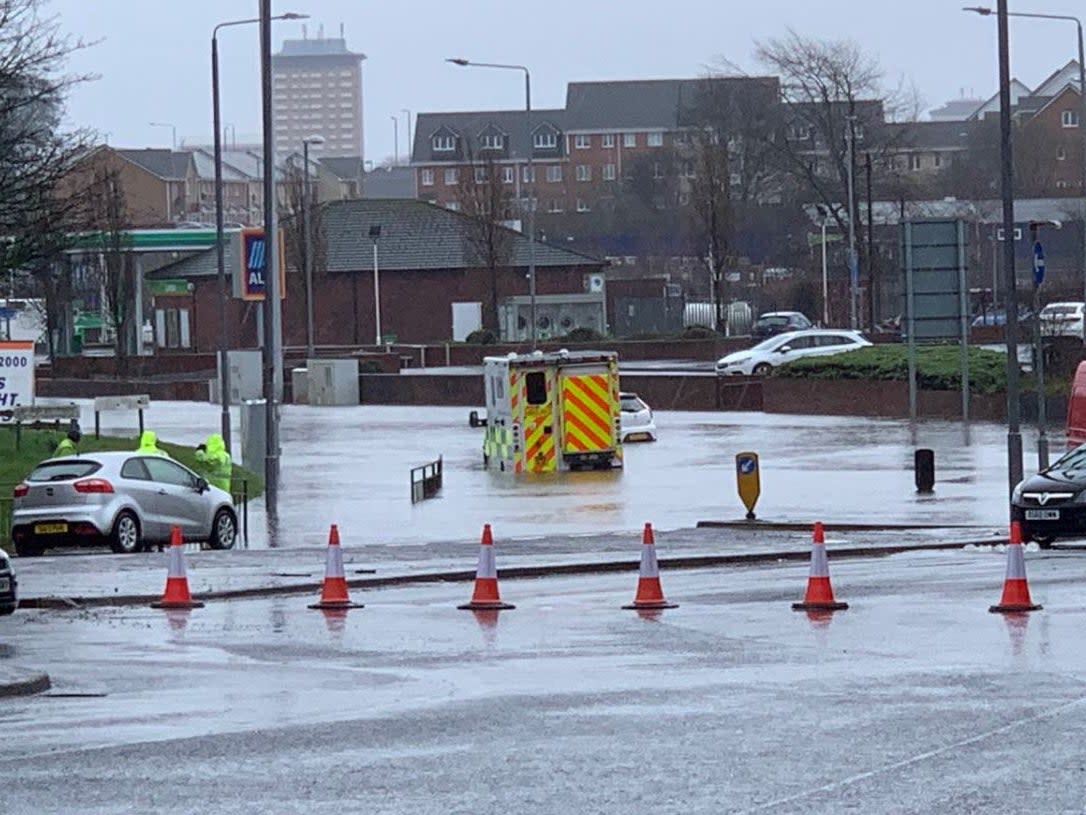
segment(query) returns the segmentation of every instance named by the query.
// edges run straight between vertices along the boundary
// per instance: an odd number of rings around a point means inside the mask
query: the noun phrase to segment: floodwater
[[[760,454],[762,494],[755,512],[765,520],[958,524],[1004,524],[1006,517],[1005,428],[994,424],[974,424],[967,433],[956,422],[921,422],[913,432],[905,421],[843,417],[815,417],[733,412],[656,412],[660,441],[626,445],[624,470],[519,477],[482,469],[482,430],[467,426],[467,408],[368,406],[341,408],[285,406],[281,414],[282,466],[278,531],[272,545],[283,547],[324,543],[329,524],[338,523],[342,534],[385,543],[475,539],[484,523],[491,523],[496,536],[506,538],[637,530],[648,520],[661,529],[691,527],[699,520],[741,518],[745,511],[736,494],[734,456],[750,449]],[[219,410],[214,404],[153,403],[146,420],[164,439],[194,444],[218,428]],[[440,497],[411,505],[409,470],[443,456],[445,477]],[[916,495],[912,467],[915,447],[934,448],[937,479],[934,495]],[[250,547],[268,546],[261,500],[250,514]],[[135,415],[105,414],[103,432],[134,433]],[[93,417],[85,407],[84,426],[93,426]]]
[[[385,815],[444,815],[451,812],[577,813],[964,813],[1082,812],[1086,804],[1083,737],[1086,733],[1086,656],[1080,637],[1086,622],[1086,556],[1073,550],[1029,555],[1032,596],[1045,610],[1012,618],[987,613],[1003,581],[1003,554],[983,548],[833,562],[834,589],[851,609],[826,617],[790,611],[806,580],[805,564],[663,573],[664,590],[679,607],[650,617],[618,608],[632,597],[635,574],[502,581],[502,596],[517,609],[485,616],[457,610],[464,585],[431,585],[359,593],[365,609],[330,615],[305,609],[306,597],[220,603],[196,611],[169,613],[142,608],[63,612],[21,612],[0,625],[11,655],[52,674],[53,694],[0,701],[0,761],[5,813],[309,813],[370,812]]]

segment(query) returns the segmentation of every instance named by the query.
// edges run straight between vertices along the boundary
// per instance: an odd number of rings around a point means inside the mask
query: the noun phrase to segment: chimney
[[[307,26],[304,22],[302,25],[303,40],[307,40]]]
[[[345,40],[345,27],[343,22],[341,22],[340,25],[340,39]]]
[[[323,40],[324,38],[324,34],[323,23],[321,23],[320,25],[319,23],[318,34],[318,39]]]

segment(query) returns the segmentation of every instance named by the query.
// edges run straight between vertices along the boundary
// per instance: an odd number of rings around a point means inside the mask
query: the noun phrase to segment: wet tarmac
[[[69,612],[21,612],[0,627],[11,654],[50,672],[55,689],[41,697],[0,701],[0,765],[5,813],[377,813],[423,815],[455,812],[794,813],[962,813],[1081,812],[1086,806],[1086,693],[1081,632],[1086,624],[1086,557],[1080,552],[1033,553],[1027,558],[1033,598],[1046,608],[1029,616],[1003,617],[986,612],[999,595],[1005,558],[996,550],[967,550],[833,563],[834,589],[852,608],[829,617],[791,612],[807,578],[804,564],[663,573],[664,591],[680,607],[652,617],[618,609],[634,592],[633,574],[504,581],[501,594],[518,609],[483,618],[453,607],[466,599],[463,584],[364,592],[365,609],[337,615],[305,610],[303,598],[220,603],[187,614],[140,608]]]
[[[285,406],[282,421],[282,479],[278,532],[271,545],[285,547],[322,544],[332,522],[348,535],[403,542],[475,538],[483,523],[492,523],[495,534],[509,538],[638,530],[646,520],[665,530],[692,526],[699,520],[742,517],[744,511],[735,493],[734,455],[752,449],[761,455],[762,496],[756,511],[761,518],[809,523],[814,520],[956,524],[1001,524],[1006,520],[1005,428],[994,424],[974,424],[967,433],[958,423],[927,421],[911,431],[907,422],[845,417],[818,417],[740,413],[656,412],[660,441],[627,445],[624,470],[519,477],[484,471],[481,454],[482,430],[468,427],[465,408],[370,406],[335,408]],[[159,402],[149,410],[147,423],[167,439],[195,444],[219,425],[217,405]],[[446,479],[439,497],[416,505],[410,503],[409,470],[443,455]],[[912,466],[915,447],[935,449],[937,476],[935,494],[923,497],[915,492]],[[261,502],[253,503],[250,547],[269,545]],[[105,414],[103,431],[134,432],[134,416]],[[84,425],[93,426],[93,417],[85,407]]]

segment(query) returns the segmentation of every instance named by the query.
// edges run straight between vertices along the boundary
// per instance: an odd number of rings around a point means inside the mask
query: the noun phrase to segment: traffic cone
[[[151,608],[172,609],[183,609],[202,608],[205,603],[192,600],[189,589],[183,555],[183,542],[180,526],[172,526],[171,531],[171,537],[168,558],[168,572],[164,592],[161,600],[151,604]]]
[[[499,593],[495,558],[490,524],[485,524],[483,528],[477,571],[472,599],[466,604],[457,607],[462,610],[500,610],[515,609],[513,605],[502,602]]]
[[[321,597],[317,603],[309,605],[308,608],[321,610],[363,608],[363,604],[352,603],[349,598],[337,525],[333,524],[330,528],[328,546],[326,558],[326,571],[323,583]]]
[[[1001,599],[998,605],[990,606],[989,611],[995,613],[1013,613],[1040,610],[1042,606],[1032,602],[1027,580],[1020,524],[1017,520],[1010,523],[1010,538],[1006,548],[1007,560],[1005,580]]]
[[[823,524],[819,521],[814,524],[812,540],[811,562],[808,582],[805,596],[802,602],[792,604],[792,609],[799,611],[833,611],[847,609],[849,604],[835,601],[830,580],[828,561],[825,546]]]
[[[654,610],[678,607],[677,604],[669,603],[664,597],[660,580],[653,531],[651,523],[645,523],[643,533],[643,541],[638,582],[634,600],[631,604],[623,606],[622,609],[643,610]]]

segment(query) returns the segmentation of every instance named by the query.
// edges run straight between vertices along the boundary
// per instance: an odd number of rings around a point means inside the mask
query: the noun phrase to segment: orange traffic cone
[[[666,600],[662,591],[656,554],[653,530],[650,523],[645,523],[643,533],[643,541],[638,582],[634,600],[630,605],[623,606],[624,609],[643,610],[653,610],[679,607],[676,604],[670,603]]]
[[[1027,580],[1020,524],[1013,520],[1010,525],[1010,537],[1007,547],[1007,560],[1005,580],[1001,599],[998,605],[990,606],[989,611],[995,613],[1012,613],[1039,610],[1043,607],[1032,602]]]
[[[151,608],[174,609],[185,609],[200,608],[204,606],[203,602],[195,601],[191,598],[183,556],[183,542],[180,526],[172,526],[171,531],[171,537],[168,558],[168,572],[164,592],[161,600],[151,604]]]
[[[515,609],[513,605],[502,602],[499,593],[495,558],[490,524],[485,524],[483,528],[477,571],[472,598],[469,603],[457,607],[463,610],[496,610]]]
[[[792,604],[792,610],[815,611],[833,611],[847,609],[849,604],[835,601],[830,580],[828,561],[825,545],[823,525],[820,521],[814,523],[809,577],[804,602]]]
[[[308,608],[326,610],[335,609],[339,610],[364,607],[363,604],[352,603],[349,598],[337,525],[333,524],[330,528],[328,546],[326,558],[326,571],[319,602],[309,605]]]

